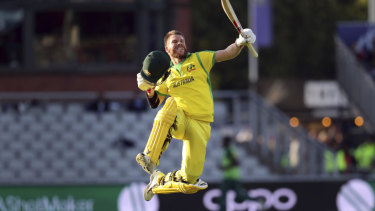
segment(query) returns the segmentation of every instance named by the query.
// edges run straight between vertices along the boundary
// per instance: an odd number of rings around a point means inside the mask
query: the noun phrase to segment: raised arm
[[[233,43],[226,48],[227,49],[221,50],[216,51],[216,62],[220,62],[230,60],[238,56],[241,51],[243,48],[243,46],[237,46],[236,43]]]
[[[244,33],[246,36],[245,38],[240,35],[239,36],[234,43],[233,43],[226,48],[225,49],[216,51],[216,62],[220,62],[230,60],[238,56],[242,49],[246,44],[247,42],[252,43],[254,43],[256,39],[256,37],[254,33],[253,33],[251,29],[244,29]]]

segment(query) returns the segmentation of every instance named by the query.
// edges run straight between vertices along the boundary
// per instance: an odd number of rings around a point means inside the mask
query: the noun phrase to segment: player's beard
[[[177,48],[173,49],[173,53],[172,56],[179,59],[185,59],[187,56],[187,50],[185,46],[179,46]],[[181,47],[185,50],[184,51],[183,53],[179,53],[178,50],[180,47]]]

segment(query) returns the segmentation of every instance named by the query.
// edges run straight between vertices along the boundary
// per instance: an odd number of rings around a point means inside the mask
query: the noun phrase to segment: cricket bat
[[[236,30],[241,36],[245,37],[243,33],[243,29],[229,1],[230,0],[221,0],[222,5],[223,9],[227,16],[230,20],[234,26]],[[258,58],[258,54],[254,48],[251,43],[247,43],[247,47],[248,47],[252,54],[255,58]]]

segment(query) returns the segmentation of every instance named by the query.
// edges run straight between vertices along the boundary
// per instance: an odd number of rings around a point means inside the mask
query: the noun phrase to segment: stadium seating
[[[0,163],[2,170],[0,174],[0,183],[7,184],[41,184],[92,183],[124,183],[132,181],[147,181],[148,177],[138,165],[135,160],[136,153],[142,152],[152,126],[153,119],[157,111],[149,109],[143,112],[137,113],[124,109],[115,111],[95,112],[86,110],[84,102],[51,102],[31,107],[21,112],[13,109],[3,110],[0,114]],[[208,181],[220,181],[221,173],[217,166],[221,160],[221,142],[219,130],[214,128],[208,145],[206,163],[203,178]],[[173,140],[168,149],[162,156],[159,168],[164,171],[170,171],[180,167],[182,142],[178,140]],[[251,175],[267,175],[268,171],[259,172],[260,167],[255,158],[241,151],[241,156],[247,161],[243,163],[245,170],[252,172]],[[225,109],[221,105],[217,115],[225,116]]]

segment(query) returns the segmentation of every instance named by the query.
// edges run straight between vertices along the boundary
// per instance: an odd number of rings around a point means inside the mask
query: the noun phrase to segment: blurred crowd
[[[338,169],[339,173],[346,174],[358,173],[365,176],[370,175],[375,175],[375,142],[372,136],[367,134],[359,133],[355,135],[356,133],[352,131],[349,136],[348,129],[345,124],[334,124],[327,128],[322,128],[320,131],[314,130],[309,131],[311,137],[316,139],[325,144],[329,148],[324,152],[325,166],[325,171],[329,173],[334,173],[336,168]]]

